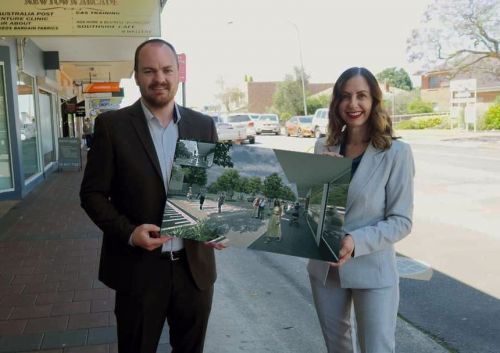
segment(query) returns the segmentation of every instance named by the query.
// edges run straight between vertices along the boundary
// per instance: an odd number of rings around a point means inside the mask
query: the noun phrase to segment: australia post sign
[[[147,1],[131,0],[0,0],[0,36],[95,36],[160,37],[160,1],[156,0]]]

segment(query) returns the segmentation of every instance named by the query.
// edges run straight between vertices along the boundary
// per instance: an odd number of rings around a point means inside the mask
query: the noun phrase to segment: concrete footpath
[[[100,231],[90,221],[79,206],[78,193],[82,172],[66,172],[53,174],[21,202],[0,202],[0,352],[101,353],[117,352],[114,313],[114,293],[97,280],[97,273],[101,242]],[[287,316],[286,312],[263,316],[257,321],[235,315],[254,305],[272,311],[272,306],[264,297],[258,301],[249,301],[240,291],[240,287],[234,287],[230,275],[240,276],[240,271],[250,266],[242,266],[242,256],[249,262],[257,252],[238,249],[229,249],[218,253],[219,278],[216,287],[214,305],[208,331],[206,353],[233,352],[243,350],[254,352],[326,352],[310,298],[305,285],[305,269],[300,262],[296,262],[297,270],[289,276],[291,283],[297,279],[301,281],[302,294],[287,289],[289,294],[280,295],[283,307],[292,308],[301,304],[290,298],[298,296],[308,303],[302,307],[307,313],[306,317],[287,317],[303,327],[299,332],[282,327],[283,318]],[[397,331],[397,352],[417,353],[448,352],[443,347],[408,323],[399,319]],[[289,344],[287,348],[275,344],[274,337],[280,335],[282,342],[294,342],[298,340],[314,343],[314,347]],[[158,352],[170,352],[168,337],[165,332]],[[259,283],[257,277],[252,284],[253,288],[272,288],[278,283]],[[266,327],[265,334],[252,336],[247,332],[260,332],[259,327]],[[229,302],[240,311],[227,310]],[[253,330],[245,330],[244,325],[252,325]],[[265,254],[273,260],[273,255]]]

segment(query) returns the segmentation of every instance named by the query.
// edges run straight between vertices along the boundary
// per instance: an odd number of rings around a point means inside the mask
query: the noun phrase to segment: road
[[[500,262],[497,257],[500,252],[500,155],[500,134],[478,135],[456,132],[407,132],[403,131],[399,134],[412,146],[416,165],[414,227],[411,235],[397,244],[397,251],[406,256],[424,261],[432,266],[435,271],[432,281],[401,280],[400,315],[423,330],[433,335],[452,351],[463,353],[499,353],[500,347]],[[314,139],[264,135],[257,137],[255,147],[279,148],[305,152],[312,149]]]

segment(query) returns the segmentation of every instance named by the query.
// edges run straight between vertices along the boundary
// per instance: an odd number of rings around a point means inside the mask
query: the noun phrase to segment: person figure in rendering
[[[89,117],[85,118],[83,125],[83,135],[85,139],[87,150],[87,151],[90,150],[92,143],[93,127]]]
[[[205,200],[205,196],[202,192],[199,197],[199,200],[200,210],[204,209],[203,208],[203,204]]]
[[[266,201],[264,197],[260,199],[258,209],[258,217],[259,219],[263,219],[264,217],[264,213],[266,205]]]
[[[280,203],[277,199],[274,202],[274,208],[273,206],[271,217],[269,218],[266,235],[266,239],[263,243],[268,243],[272,241],[281,241],[281,224],[282,208]]]
[[[221,209],[223,204],[224,204],[225,200],[225,196],[224,194],[220,194],[218,198],[218,203],[217,201],[218,207],[218,213],[221,213]]]
[[[258,197],[256,197],[253,202],[252,207],[253,205],[253,210],[252,217],[257,218],[258,218],[258,214],[260,198]]]
[[[371,72],[364,68],[353,67],[343,72],[335,83],[329,113],[328,137],[319,139],[315,146],[315,153],[331,155],[335,158],[348,157],[353,158],[352,177],[348,192],[339,261],[335,264],[310,259],[308,267],[314,302],[329,353],[354,352],[353,341],[358,343],[361,353],[371,352],[384,353],[395,352],[395,333],[399,299],[399,279],[396,265],[394,244],[409,234],[412,227],[414,184],[414,162],[410,146],[395,138],[390,117],[382,106],[382,94],[377,81]],[[351,306],[354,306],[355,318],[357,325],[357,337],[351,337],[355,332],[352,326]]]
[[[217,134],[212,118],[179,106],[174,102],[179,80],[179,70],[176,52],[171,44],[161,39],[150,39],[139,45],[135,53],[134,76],[142,97],[131,106],[118,110],[105,112],[96,118],[93,144],[89,153],[80,192],[81,205],[93,221],[104,232],[98,278],[105,284],[116,291],[115,313],[117,322],[118,348],[119,353],[155,353],[166,318],[169,324],[171,345],[173,353],[202,353],[212,300],[216,272],[213,248],[222,249],[224,245],[185,240],[159,235],[177,139],[217,142]]]

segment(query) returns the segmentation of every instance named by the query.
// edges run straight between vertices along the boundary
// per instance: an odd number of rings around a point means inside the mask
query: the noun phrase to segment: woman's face
[[[365,126],[369,118],[372,107],[373,100],[371,95],[369,86],[366,80],[363,76],[358,75],[351,78],[346,82],[341,92],[341,97],[339,105],[339,115],[349,128]]]

